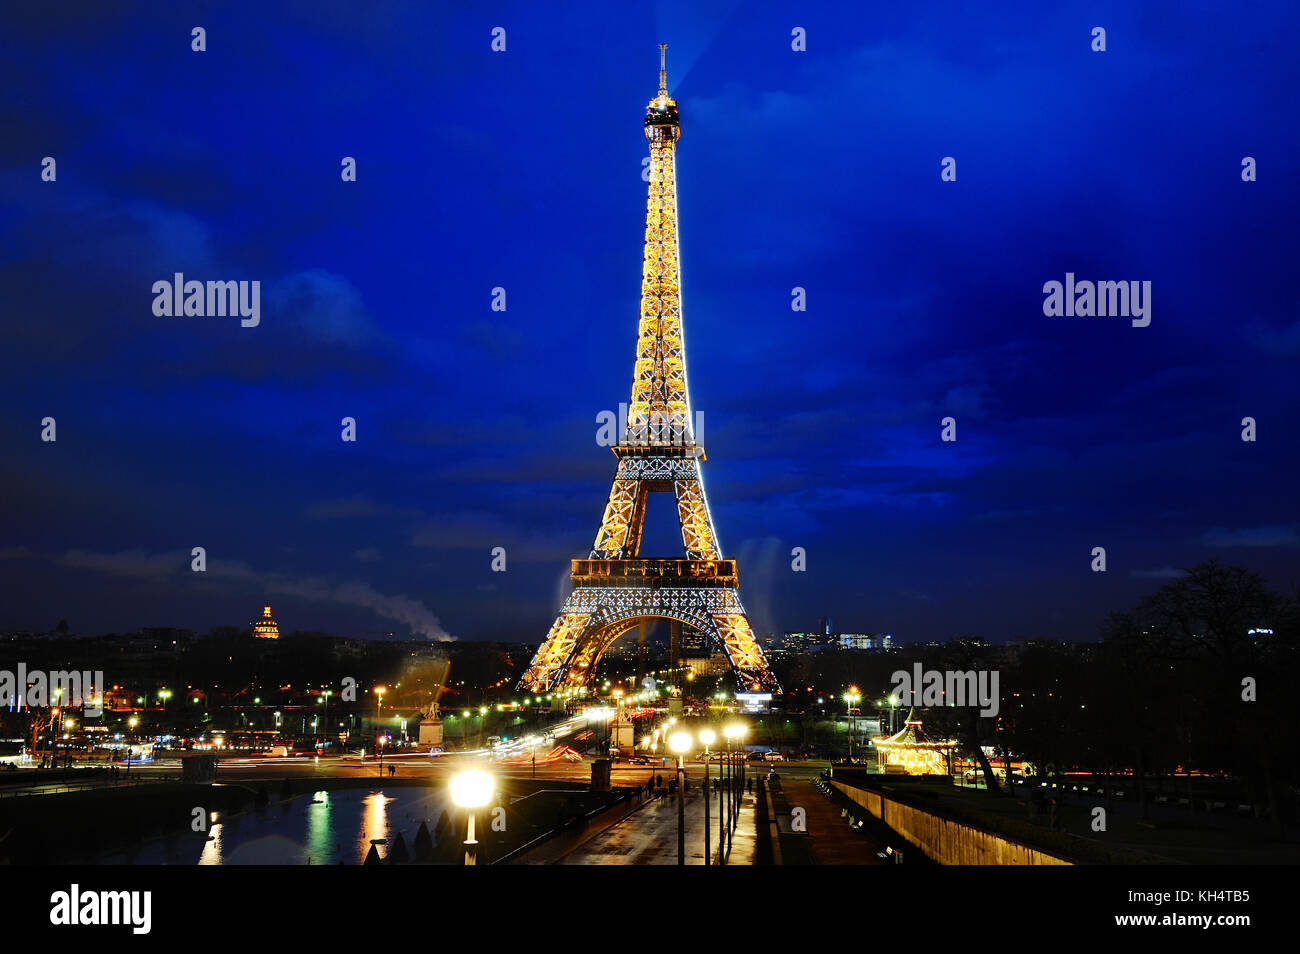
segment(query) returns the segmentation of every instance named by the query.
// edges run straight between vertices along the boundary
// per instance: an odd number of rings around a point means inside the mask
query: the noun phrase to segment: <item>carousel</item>
[[[952,753],[957,744],[956,740],[938,740],[929,738],[922,728],[922,722],[912,708],[904,722],[904,729],[889,737],[872,739],[877,755],[879,771],[886,774],[933,775],[950,775],[950,761]]]

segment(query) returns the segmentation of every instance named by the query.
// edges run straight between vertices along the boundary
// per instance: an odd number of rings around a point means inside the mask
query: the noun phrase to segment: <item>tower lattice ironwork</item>
[[[540,692],[588,682],[601,655],[624,633],[651,618],[665,618],[695,629],[725,652],[743,689],[776,692],[780,688],[752,631],[739,595],[736,561],[722,556],[702,483],[701,463],[707,458],[693,428],[687,381],[682,323],[675,157],[680,128],[676,101],[667,94],[665,45],[661,45],[659,94],[648,102],[644,126],[650,152],[639,327],[631,395],[625,428],[613,450],[619,462],[604,515],[588,559],[572,560],[572,591],[520,683],[523,691]],[[686,558],[647,558],[639,555],[646,501],[650,492],[674,493]]]

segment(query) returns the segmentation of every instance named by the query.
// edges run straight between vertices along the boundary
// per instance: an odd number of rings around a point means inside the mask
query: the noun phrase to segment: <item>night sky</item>
[[[599,3],[146,5],[7,4],[0,30],[0,497],[0,630],[52,628],[63,617],[79,633],[248,623],[270,599],[283,630],[541,641],[567,588],[568,560],[591,549],[616,462],[596,441],[596,414],[628,400],[636,333],[644,204],[644,104],[656,91],[660,41],[683,120],[678,162],[686,340],[693,405],[704,414],[705,480],[724,552],[740,559],[741,591],[757,632],[809,629],[828,614],[840,631],[891,632],[902,641],[960,636],[1094,638],[1103,617],[1211,556],[1258,570],[1279,590],[1300,579],[1296,468],[1300,147],[1296,102],[1300,15],[1295,4],[1001,4],[997,6],[745,3]],[[197,280],[261,280],[261,322],[153,315],[151,285],[178,272]],[[1043,284],[1081,279],[1151,281],[1152,322],[1043,315]],[[653,500],[645,550],[675,556],[668,498]],[[189,571],[193,546],[207,548],[208,572]],[[358,182],[341,182],[341,157],[357,158]],[[1108,572],[1090,571],[1092,547],[1107,548]],[[506,547],[508,571],[490,572],[492,547]],[[1258,160],[1258,182],[1241,181],[1242,157]],[[340,440],[342,417],[357,419],[357,443]],[[957,442],[939,441],[944,416],[957,419]],[[207,52],[190,50],[193,26],[207,28]],[[942,157],[957,159],[957,181],[940,181]],[[43,417],[57,419],[57,443],[41,442]],[[1240,440],[1244,416],[1258,420],[1258,441]],[[791,572],[794,546],[806,548],[808,572]],[[1107,29],[1107,52],[1091,51],[1093,26]],[[807,52],[791,51],[792,28],[807,29]],[[791,311],[793,287],[806,288],[807,312]],[[41,181],[43,157],[57,159],[57,181]],[[490,309],[495,286],[506,288],[507,311]],[[496,26],[506,28],[506,52],[490,50]]]

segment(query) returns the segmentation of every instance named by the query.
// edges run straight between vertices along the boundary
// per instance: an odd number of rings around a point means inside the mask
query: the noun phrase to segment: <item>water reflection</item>
[[[219,813],[214,811],[211,815],[211,821],[210,830],[198,861],[198,865],[218,865],[222,863],[222,837],[224,825],[218,821]]]
[[[431,832],[439,815],[449,804],[442,791],[397,788],[388,793],[361,789],[323,790],[288,801],[281,810],[211,813],[209,831],[188,837],[149,840],[98,858],[100,864],[189,865],[272,864],[290,865],[323,864],[362,864],[374,838],[383,840],[378,853],[386,858],[397,835],[401,833],[408,847],[413,844],[421,822],[426,821]]]
[[[396,799],[385,796],[382,792],[373,792],[365,797],[363,804],[364,808],[357,840],[357,848],[363,861],[373,841],[387,843],[388,835],[388,816],[387,809],[388,803]],[[380,853],[383,857],[387,853],[381,848]]]
[[[327,864],[337,862],[335,855],[336,842],[332,832],[331,811],[332,807],[330,791],[322,791],[312,794],[310,803],[307,807],[307,832],[306,836],[307,864]]]

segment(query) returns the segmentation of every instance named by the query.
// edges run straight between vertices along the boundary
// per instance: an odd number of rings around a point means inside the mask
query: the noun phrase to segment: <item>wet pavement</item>
[[[674,795],[651,800],[627,818],[574,850],[556,863],[565,864],[676,865],[678,861],[678,814],[677,799]],[[753,865],[756,841],[754,795],[743,792],[737,826],[731,835],[726,864]],[[685,864],[704,865],[704,809],[697,784],[686,792],[684,804]],[[709,818],[709,840],[712,863],[718,863],[719,849],[718,796],[710,793]]]

